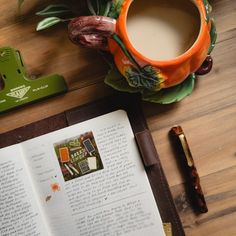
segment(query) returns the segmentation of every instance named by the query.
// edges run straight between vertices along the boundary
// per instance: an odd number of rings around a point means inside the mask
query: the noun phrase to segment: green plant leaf
[[[109,0],[110,1],[106,0],[98,0],[98,3],[99,7],[97,7],[97,9],[98,15],[105,16],[107,16],[110,10],[112,2]]]
[[[106,84],[119,91],[125,92],[134,93],[140,92],[140,89],[129,86],[128,82],[126,81],[125,77],[123,77],[115,66],[113,67],[112,67],[105,78],[105,81],[104,81]]]
[[[24,0],[18,0],[18,6],[19,10],[24,2]]]
[[[107,1],[107,2],[102,13],[103,16],[108,16],[109,13],[112,5],[113,4],[109,1]]]
[[[36,30],[39,31],[46,29],[57,24],[61,22],[63,22],[66,20],[56,17],[49,17],[47,18],[46,18],[38,23]]]
[[[118,18],[119,14],[120,14],[121,8],[124,1],[125,0],[113,0],[112,3],[110,11],[108,15],[110,17],[115,19]]]
[[[110,0],[87,0],[87,6],[89,11],[91,15],[108,16],[109,13],[112,6],[112,1]]]
[[[74,13],[68,8],[69,7],[63,4],[53,4],[48,6],[44,9],[42,11],[36,12],[36,15],[41,16],[49,16],[47,17],[55,16],[59,16],[64,15],[70,13]]]
[[[195,74],[191,74],[187,79],[180,84],[171,88],[163,89],[157,92],[152,92],[147,90],[143,90],[142,93],[142,99],[145,101],[147,101],[155,103],[166,104],[170,104],[176,102],[177,102],[183,99],[187,96],[191,94],[194,88],[195,80]]]
[[[87,0],[87,5],[89,10],[92,15],[97,15],[95,11],[94,7],[91,1],[92,0]]]

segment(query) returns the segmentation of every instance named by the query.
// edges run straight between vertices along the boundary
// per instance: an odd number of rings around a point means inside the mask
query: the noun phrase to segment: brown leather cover
[[[180,236],[185,235],[181,222],[174,204],[172,196],[165,176],[156,150],[149,130],[148,129],[145,119],[141,110],[140,99],[136,96],[115,94],[117,95],[99,101],[66,111],[63,113],[17,129],[0,135],[0,148],[24,141],[52,131],[90,119],[119,109],[123,109],[127,112],[143,161],[160,213],[163,222],[170,222],[172,226],[173,236]]]

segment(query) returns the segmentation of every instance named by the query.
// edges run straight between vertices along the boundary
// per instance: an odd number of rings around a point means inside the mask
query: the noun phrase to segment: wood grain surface
[[[218,37],[216,47],[213,52],[214,66],[211,73],[198,79],[194,93],[179,103],[165,106],[147,103],[143,103],[143,109],[150,128],[179,213],[187,236],[232,236],[236,235],[236,111],[236,0],[211,0],[210,2],[213,7],[213,13],[217,27]],[[101,55],[97,52],[75,46],[68,40],[66,24],[41,32],[35,32],[35,26],[41,18],[33,14],[50,3],[54,3],[57,1],[26,0],[20,14],[17,8],[17,1],[8,1],[0,0],[1,9],[0,20],[0,46],[11,46],[20,50],[29,73],[35,77],[52,73],[58,73],[65,76],[70,91],[64,95],[42,101],[5,114],[0,115],[0,133],[37,121],[71,108],[87,103],[112,94],[113,90],[104,84],[103,80],[108,68]],[[181,168],[178,163],[178,158],[173,151],[168,135],[169,130],[176,124],[181,125],[185,131],[201,180],[202,187],[208,204],[209,212],[205,214],[197,215],[193,210],[186,191],[185,181],[181,173]],[[68,4],[75,4],[78,14],[82,13],[83,1],[73,1]]]

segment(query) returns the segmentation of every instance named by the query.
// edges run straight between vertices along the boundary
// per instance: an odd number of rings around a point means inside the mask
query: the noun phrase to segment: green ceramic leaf
[[[36,30],[39,31],[46,29],[61,22],[62,22],[66,21],[62,19],[57,17],[49,17],[47,18],[46,18],[38,23]]]
[[[191,75],[182,83],[181,84],[171,88],[161,90],[156,92],[152,92],[147,90],[143,90],[138,88],[130,87],[127,81],[126,80],[114,66],[108,73],[106,77],[105,78],[105,83],[115,89],[119,91],[133,93],[142,93],[142,99],[145,101],[162,104],[168,104],[172,103],[177,102],[183,99],[187,96],[191,94],[194,88],[195,76],[194,74]]]
[[[204,5],[205,7],[207,19],[206,20],[207,22],[211,21],[211,32],[210,30],[211,43],[208,53],[209,54],[211,53],[215,46],[216,41],[217,37],[217,34],[215,25],[214,20],[210,15],[210,14],[212,10],[212,8],[208,1],[209,0],[203,0]]]
[[[210,14],[212,10],[212,8],[208,1],[209,0],[203,0],[203,3],[205,7],[206,12],[207,22],[209,22],[210,18]]]
[[[133,56],[126,47],[121,39],[117,34],[113,34],[112,37],[114,40],[119,46],[123,52],[129,60],[133,65],[134,66],[129,67],[125,72],[125,76],[127,79],[127,81],[131,87],[144,88],[155,91],[159,90],[161,81],[163,80],[161,72],[152,67],[151,65],[147,65],[143,67],[140,66]]]
[[[110,70],[105,78],[105,83],[115,89],[119,91],[125,92],[134,93],[140,92],[140,89],[129,86],[129,85],[126,80],[120,73],[116,67],[115,66]]]
[[[118,18],[119,15],[121,10],[122,5],[124,1],[125,0],[113,0],[112,3],[110,11],[108,15],[109,17],[117,19],[115,18]]]
[[[72,11],[68,8],[69,7],[63,4],[52,4],[54,5],[50,5],[46,7],[46,8],[41,11],[37,12],[36,15],[43,16],[49,16],[47,17],[56,16],[60,16],[65,14],[72,13]]]
[[[183,82],[181,84],[171,88],[163,89],[157,92],[151,92],[147,90],[144,90],[142,93],[142,99],[145,101],[154,102],[152,103],[168,104],[172,103],[177,102],[183,99],[187,96],[191,94],[194,88],[195,80],[195,76],[196,75],[192,74]]]
[[[122,40],[117,34],[113,34],[112,37],[114,40],[119,46],[123,52],[129,60],[131,62],[138,68],[141,68],[132,55],[126,47]]]
[[[145,88],[153,91],[155,90],[156,91],[160,89],[161,78],[159,78],[159,74],[151,65],[147,65],[142,68],[136,69],[137,68],[132,68],[130,67],[126,72],[126,77],[130,86],[136,87],[139,88]]]
[[[209,53],[210,54],[214,48],[216,43],[217,37],[216,27],[213,19],[211,19],[211,32],[210,30],[211,44],[209,50],[208,54]]]

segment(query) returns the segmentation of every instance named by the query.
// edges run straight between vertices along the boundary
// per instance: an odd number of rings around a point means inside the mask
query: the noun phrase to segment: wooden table
[[[177,104],[164,106],[153,104],[143,103],[143,108],[157,148],[179,213],[187,235],[196,236],[219,236],[223,235],[228,236],[236,235],[236,110],[236,6],[235,0],[212,0],[213,12],[217,27],[218,39],[216,47],[213,53],[214,63],[213,71],[208,75],[198,79],[196,87],[192,95]],[[67,94],[43,101],[0,116],[0,133],[4,132],[61,112],[68,109],[90,102],[113,93],[113,90],[104,84],[103,80],[108,68],[102,58],[97,52],[77,47],[68,41],[66,25],[56,27],[53,29],[38,33],[35,30],[35,25],[41,19],[33,14],[50,2],[48,1],[27,0],[20,15],[17,11],[16,1],[10,1],[0,0],[1,9],[0,22],[0,45],[15,47],[21,51],[30,75],[38,76],[56,72],[65,76],[69,89]],[[184,129],[187,137],[198,169],[209,210],[208,214],[195,215],[187,199],[184,189],[184,180],[182,176],[168,138],[168,132],[174,124],[180,124]]]

